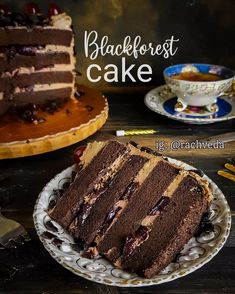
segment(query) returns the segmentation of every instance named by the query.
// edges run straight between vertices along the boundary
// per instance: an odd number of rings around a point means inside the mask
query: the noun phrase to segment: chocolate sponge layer
[[[181,183],[171,198],[170,202],[155,220],[155,221],[150,229],[148,238],[143,242],[130,254],[127,252],[122,257],[122,266],[123,268],[131,271],[138,272],[147,277],[151,277],[159,273],[174,257],[182,248],[192,236],[198,225],[198,220],[200,220],[203,214],[208,208],[208,203],[203,196],[202,190],[195,179],[189,176],[186,176]]]
[[[66,87],[68,88],[55,89],[55,90],[33,91],[18,93],[10,96],[11,100],[8,102],[15,104],[17,104],[17,106],[22,106],[26,104],[26,105],[30,103],[40,104],[49,101],[49,100],[64,99],[70,98],[72,92],[72,88],[70,87]],[[7,95],[6,98],[7,100]]]
[[[42,27],[41,28],[37,27],[29,29],[25,28],[13,28],[9,27],[7,28],[0,28],[0,46],[5,46],[17,44],[22,45],[32,45],[39,44],[44,45],[48,44],[61,45],[70,46],[73,35],[72,31],[70,30],[54,29],[50,28]]]
[[[148,149],[144,148],[145,152],[140,149],[136,148],[137,144],[124,144],[115,141],[90,143],[81,160],[85,165],[77,175],[74,182],[58,201],[54,209],[48,213],[55,220],[71,233],[77,240],[82,242],[85,248],[83,257],[91,258],[98,254],[103,255],[118,267],[128,271],[135,272],[147,278],[153,277],[169,264],[193,235],[199,224],[204,213],[208,210],[212,197],[209,187],[209,183],[191,171],[187,171],[170,163],[162,157]]]
[[[34,56],[18,55],[13,56],[12,58],[8,59],[4,56],[0,57],[0,71],[11,71],[18,68],[23,67],[35,67],[36,69],[40,69],[44,67],[47,67],[52,66],[56,64],[70,64],[70,61],[71,62],[69,53],[65,52],[49,52],[47,53],[38,53]]]
[[[49,72],[33,72],[30,74],[25,74],[15,75],[14,78],[10,77],[4,77],[0,78],[0,91],[3,92],[9,92],[11,88],[22,87],[20,88],[25,87],[31,85],[44,84],[65,83],[72,83],[73,81],[73,76],[72,72],[66,71],[67,72],[62,72],[56,71],[52,72],[48,71]]]
[[[143,218],[147,215],[149,211],[158,201],[161,197],[168,186],[178,174],[178,169],[170,165],[164,161],[160,161],[157,165],[153,170],[148,176],[141,186],[134,192],[129,201],[127,206],[120,215],[118,220],[113,225],[105,234],[102,241],[97,245],[98,251],[106,256],[109,260],[114,261],[120,256],[123,245],[123,242],[127,236],[135,232],[138,228]],[[110,251],[108,250],[113,249]]]
[[[88,244],[92,242],[98,230],[104,222],[106,217],[107,212],[109,212],[112,207],[120,198],[124,193],[130,182],[132,182],[139,171],[148,160],[147,158],[136,155],[132,155],[124,164],[120,170],[108,184],[102,189],[101,193],[99,192],[101,197],[98,197],[95,202],[91,207],[85,205],[84,208],[79,215],[78,223],[75,229],[74,229],[76,237],[84,241]],[[87,215],[88,208],[90,213]],[[94,219],[94,214],[96,216]]]
[[[51,217],[64,227],[67,228],[71,223],[74,219],[78,212],[83,201],[85,196],[91,193],[96,183],[98,184],[102,177],[107,171],[110,165],[122,154],[126,152],[126,146],[122,144],[115,141],[110,141],[92,160],[88,166],[81,170],[74,182],[70,186],[63,196],[60,199],[54,209],[50,214]]]

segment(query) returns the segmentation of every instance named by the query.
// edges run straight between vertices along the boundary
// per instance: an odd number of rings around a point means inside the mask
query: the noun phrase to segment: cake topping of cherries
[[[80,159],[83,153],[86,148],[86,146],[82,146],[78,147],[76,150],[75,148],[74,155],[74,161],[77,165],[78,164],[82,161]]]
[[[52,17],[52,16],[60,14],[62,12],[60,8],[59,8],[57,4],[53,3],[51,3],[48,10],[48,17]]]
[[[0,5],[0,27],[13,26],[26,26],[29,28],[31,28],[35,26],[45,26],[50,24],[50,19],[54,16],[61,14],[62,12],[58,5],[54,3],[50,3],[48,10],[48,17],[42,14],[39,7],[36,3],[30,2],[25,5],[22,12],[11,12],[7,5]]]
[[[37,4],[35,3],[29,3],[25,5],[24,10],[25,13],[35,15],[40,13],[40,10]]]

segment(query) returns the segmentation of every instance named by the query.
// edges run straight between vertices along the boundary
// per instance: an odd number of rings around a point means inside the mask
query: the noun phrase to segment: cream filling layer
[[[51,45],[49,44],[45,46],[45,48],[40,49],[36,49],[36,54],[56,53],[62,53],[64,52],[69,54],[70,56],[70,64],[74,70],[75,68],[76,62],[76,58],[74,54],[74,50],[75,42],[74,44],[74,39],[73,37],[71,43],[69,47],[62,45]],[[5,53],[0,53],[0,57],[5,58],[7,58],[7,54]],[[32,47],[30,44],[28,47]],[[27,47],[27,45],[24,46]]]
[[[149,159],[140,170],[137,174],[133,181],[134,183],[138,183],[140,185],[144,182],[147,177],[152,171],[157,164],[163,160],[160,156],[158,157],[148,153],[144,152],[130,144],[128,144],[128,148],[130,149],[130,153],[136,155],[137,155],[148,158]],[[128,203],[128,200],[124,199],[126,200],[121,200],[117,201],[113,207],[114,209],[120,207],[121,209],[119,210],[114,218],[106,230],[105,233],[107,233],[115,223],[118,219],[118,218],[122,213],[125,209]],[[105,235],[97,235],[95,239],[95,243],[99,244],[99,242],[103,240],[104,236]]]
[[[131,145],[129,145],[131,149],[132,153],[143,156],[149,158],[149,161],[146,162],[142,168],[138,173],[135,178],[133,182],[137,183],[141,185],[154,168],[159,162],[163,160],[161,157],[157,157],[147,153],[143,152]],[[117,201],[113,207],[114,209],[119,207],[121,208],[117,213],[105,232],[106,233],[108,232],[118,219],[118,218],[122,213],[125,209],[128,203],[127,199],[123,200],[121,200]],[[99,242],[103,240],[104,236],[97,235],[95,239],[95,243],[99,244]]]
[[[43,26],[45,27],[39,26],[35,26],[34,29],[40,29],[45,30],[52,29],[64,31],[72,31],[72,29],[70,26],[69,28],[67,27],[61,28],[53,26],[47,25],[49,26]],[[1,29],[6,30],[4,29],[13,30],[19,30],[26,29],[28,32],[29,28],[26,26],[17,26],[19,27],[11,26],[7,26],[3,28],[0,28]]]
[[[117,157],[114,161],[108,168],[99,180],[99,182],[95,184],[92,190],[89,194],[85,195],[83,199],[83,204],[87,204],[91,206],[97,201],[96,192],[102,191],[102,190],[105,186],[106,183],[110,180],[114,178],[118,171],[122,168],[123,164],[127,161],[129,157],[129,153],[125,152]],[[101,150],[105,147],[107,143],[101,142],[99,142],[89,143],[80,159],[83,164],[83,168],[85,168],[92,160],[98,153]],[[75,228],[78,224],[78,218],[75,217],[75,218],[72,222],[69,227],[71,229]],[[94,147],[94,151],[92,150]]]
[[[74,84],[72,83],[56,83],[54,84],[44,84],[34,85],[32,91],[34,92],[50,90],[56,90],[65,88],[69,87],[73,88],[74,86]],[[14,93],[15,94],[19,93],[23,93],[28,92],[26,88],[15,87],[13,94]]]
[[[68,71],[73,73],[74,75],[73,69],[74,71],[74,66],[70,64],[63,65],[59,65],[57,64],[51,67],[45,67],[41,69],[35,69],[35,67],[21,67],[16,69],[11,72],[3,72],[0,77],[3,78],[10,77],[14,77],[23,74],[30,74],[28,75],[35,73],[44,73],[51,72],[49,73],[58,72],[63,72]]]
[[[102,149],[106,146],[108,142],[99,142],[95,141],[91,143],[88,143],[85,150],[80,158],[81,162],[82,162],[83,168],[85,168],[99,152]]]
[[[70,46],[58,45],[53,45],[49,44],[44,47],[41,49],[36,49],[35,52],[37,54],[54,53],[62,53],[64,52],[69,54],[70,55],[74,55],[74,41],[73,39]],[[6,53],[2,52],[0,53],[0,57],[6,57],[7,55]],[[21,46],[28,47],[33,47],[33,45],[23,45]],[[20,55],[24,55],[25,54],[21,54],[17,53]],[[29,54],[28,56],[30,56]]]
[[[67,53],[71,56],[74,56],[74,50],[73,52],[74,46],[73,42],[69,47],[61,45],[46,45],[44,48],[40,49],[36,49],[35,52],[37,54],[57,53]],[[1,58],[7,57],[7,54],[3,52],[1,52],[0,55]],[[25,45],[25,47],[34,47],[31,45]],[[25,55],[23,54],[15,53],[19,55]],[[29,56],[30,58],[30,55],[26,55]]]
[[[184,170],[173,164],[168,164],[179,169],[179,173],[168,186],[163,194],[163,196],[171,198],[174,193],[180,184],[186,176],[191,176],[196,179],[198,183],[202,186],[204,195],[210,202],[212,198],[212,195],[210,191],[208,186],[208,182],[204,180],[196,174],[192,172]],[[163,158],[154,156],[154,155],[143,152],[131,145],[128,145],[129,149],[131,150],[131,154],[136,154],[149,158],[149,160],[143,167],[136,176],[134,181],[139,183],[143,183],[147,177],[158,163],[165,160]],[[113,207],[113,209],[117,208],[121,208],[117,213],[112,221],[109,225],[104,234],[96,234],[95,241],[97,245],[102,241],[105,235],[111,228],[118,219],[125,209],[128,204],[128,199],[117,201]],[[154,221],[159,214],[154,215],[148,215],[141,221],[140,225],[143,226],[151,227]],[[121,257],[120,256],[116,262],[120,267],[121,261]],[[110,248],[107,253],[109,253],[116,248]]]
[[[179,173],[170,184],[167,188],[163,194],[163,196],[171,198],[174,193],[178,187],[179,185],[182,181],[188,174],[189,173],[183,170],[180,170]],[[154,215],[148,215],[142,220],[141,225],[141,226],[145,226],[148,227],[153,225],[153,223],[157,217],[158,217],[160,213],[158,213]]]
[[[94,192],[95,191],[99,191],[104,187],[107,182],[113,178],[122,167],[125,162],[129,157],[127,157],[125,153],[116,158],[115,160],[109,167],[105,173],[102,177],[99,183],[95,184],[92,192],[84,197],[84,203],[87,203],[91,205],[96,201],[96,198],[93,198]]]

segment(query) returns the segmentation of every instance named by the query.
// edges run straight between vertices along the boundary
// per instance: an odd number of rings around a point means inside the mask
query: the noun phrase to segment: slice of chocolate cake
[[[11,109],[17,109],[25,107],[29,104],[39,105],[51,101],[65,101],[72,97],[74,93],[75,73],[74,39],[72,28],[72,19],[65,13],[61,13],[57,7],[53,4],[49,9],[50,15],[46,16],[40,13],[37,5],[29,4],[23,12],[12,12],[6,9],[0,9],[0,115]]]
[[[203,178],[191,171],[187,171],[170,163],[160,155],[147,148],[139,149],[131,144],[124,144],[115,141],[97,142],[88,144],[81,158],[81,167],[74,181],[49,213],[51,217],[70,232],[79,242],[83,242],[85,247],[84,256],[92,257],[96,253],[104,256],[120,268],[137,273],[148,278],[157,274],[169,264],[193,235],[197,228],[204,213],[208,210],[212,197],[208,184]]]

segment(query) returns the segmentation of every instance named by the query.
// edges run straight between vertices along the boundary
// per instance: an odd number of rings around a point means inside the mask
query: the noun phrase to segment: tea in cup
[[[176,111],[182,111],[189,106],[198,107],[206,107],[209,111],[214,112],[216,111],[216,107],[217,98],[230,88],[233,82],[234,78],[234,71],[222,66],[216,65],[204,64],[196,63],[194,64],[184,64],[174,65],[166,68],[163,73],[166,83],[170,88],[178,97],[177,104],[175,108]]]

